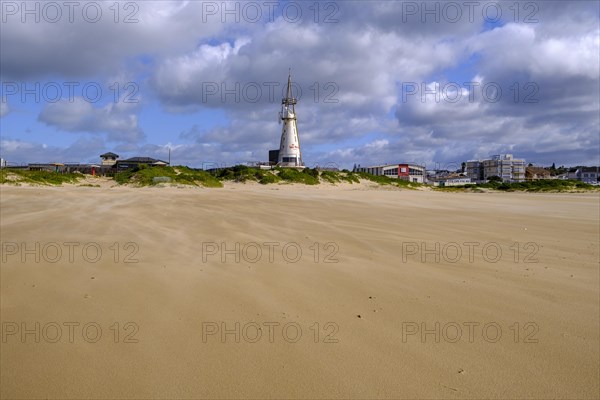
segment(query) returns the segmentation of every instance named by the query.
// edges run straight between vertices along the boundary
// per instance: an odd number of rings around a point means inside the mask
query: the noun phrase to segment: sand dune
[[[41,187],[0,187],[2,259],[0,288],[2,332],[0,396],[4,398],[549,398],[597,398],[599,390],[599,277],[600,197],[596,194],[443,193],[428,191],[366,190],[366,186],[318,187],[229,184],[224,189]]]

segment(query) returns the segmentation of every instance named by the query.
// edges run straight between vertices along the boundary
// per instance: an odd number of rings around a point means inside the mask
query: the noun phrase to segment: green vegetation
[[[333,184],[337,183],[346,182],[351,183],[349,184],[356,183],[360,183],[359,177],[355,174],[347,170],[343,170],[342,172],[332,171],[321,171],[320,178],[323,180]]]
[[[269,184],[276,183],[281,181],[281,178],[278,176],[272,173],[265,173],[261,179],[258,182],[264,185]]]
[[[372,181],[381,185],[389,185],[411,189],[414,189],[418,187],[422,186],[422,184],[395,178],[391,178],[387,176],[383,175],[373,175],[365,172],[361,172],[357,174],[360,178]]]
[[[548,168],[546,168],[551,174],[553,176],[564,174],[568,172],[569,168],[567,168],[564,166],[556,167],[556,164],[554,163]]]
[[[326,181],[333,184],[341,182],[339,174],[335,172],[331,171],[322,171],[320,176],[322,180]]]
[[[405,181],[382,176],[376,176],[365,173],[355,173],[347,170],[339,171],[320,171],[316,168],[307,168],[301,169],[276,167],[270,170],[266,170],[255,167],[250,167],[243,165],[238,165],[231,167],[223,168],[218,170],[214,173],[214,177],[220,181],[249,182],[257,182],[261,184],[286,183],[295,183],[309,185],[317,185],[324,181],[333,184],[346,182],[351,184],[356,183],[360,183],[360,179],[366,179],[384,185],[393,185],[399,187],[414,188],[422,185]]]
[[[346,181],[351,184],[354,183],[360,183],[359,177],[355,174],[351,172],[348,172],[341,176],[343,180],[345,178]]]
[[[17,185],[24,183],[42,185],[61,185],[64,183],[77,183],[82,178],[82,174],[70,173],[65,173],[46,171],[32,171],[28,170],[4,168],[0,170],[0,184],[13,184]]]
[[[139,186],[155,186],[161,182],[156,182],[154,178],[161,177],[166,177],[171,178],[171,182],[175,184],[179,184],[195,186],[216,187],[222,187],[222,183],[212,175],[205,171],[192,169],[188,167],[181,166],[173,167],[166,166],[162,167],[150,167],[144,164],[140,164],[139,166],[125,171],[119,172],[114,175],[114,180],[120,184],[133,184]]]
[[[544,179],[546,180],[541,180],[513,183],[502,183],[496,187],[497,190],[510,191],[546,192],[553,191],[563,191],[586,190],[599,190],[600,188],[583,182],[572,180]],[[486,187],[483,184],[482,187]],[[493,185],[489,187],[493,187]]]
[[[263,170],[258,168],[254,168],[243,165],[237,165],[235,166],[221,169],[216,172],[215,177],[221,181],[231,181],[244,183],[247,182],[258,182],[262,184],[267,184],[276,183],[282,180],[278,176],[269,170]]]
[[[218,180],[225,181],[245,182],[250,181],[259,182],[264,184],[277,182],[276,177],[269,171],[262,170],[258,168],[253,168],[243,165],[235,165],[237,166],[225,168],[218,170],[215,176]]]
[[[566,192],[587,190],[600,191],[600,187],[587,184],[583,182],[572,180],[546,179],[540,180],[513,183],[493,181],[483,184],[473,184],[461,186],[447,187],[436,187],[435,190],[450,191],[481,191],[481,188],[512,192],[516,191],[539,192]]]
[[[282,182],[287,183],[297,183],[311,185],[316,185],[323,181],[328,182],[333,184],[342,182],[355,183],[359,183],[359,177],[355,174],[346,170],[341,172],[333,171],[320,171],[317,169],[306,168],[302,170],[291,168],[274,168],[270,170],[264,170],[254,167],[250,167],[242,165],[220,169],[215,174],[216,178],[222,181],[249,182],[247,181],[257,182],[263,184],[269,184]]]
[[[284,181],[290,183],[300,183],[310,185],[316,185],[320,183],[318,176],[319,176],[319,171],[316,169],[305,168],[304,170],[299,170],[292,168],[276,168],[275,170],[279,178]]]
[[[347,170],[337,171],[320,171],[316,169],[306,168],[302,170],[291,168],[275,168],[267,170],[241,165],[221,169],[212,174],[206,171],[192,169],[184,166],[170,167],[154,167],[142,164],[135,168],[116,173],[113,179],[120,184],[130,184],[138,186],[155,186],[159,184],[167,184],[213,187],[223,187],[222,181],[249,182],[257,182],[261,184],[288,183],[296,183],[308,185],[317,185],[323,182],[334,184],[345,183],[360,183],[360,179],[383,185],[412,189],[423,185],[385,176],[378,176],[362,172],[356,173]],[[600,191],[600,187],[573,180],[546,179],[514,183],[504,182],[498,177],[484,184],[469,184],[462,186],[434,187],[435,190],[454,192],[482,192],[487,189],[510,192],[518,191],[535,192],[563,192]],[[48,171],[32,171],[20,169],[5,168],[0,170],[0,184],[12,184],[18,186],[22,184],[53,185],[61,185],[65,183],[77,184],[84,176],[79,173],[64,173]],[[101,186],[82,182],[79,187],[99,187]]]

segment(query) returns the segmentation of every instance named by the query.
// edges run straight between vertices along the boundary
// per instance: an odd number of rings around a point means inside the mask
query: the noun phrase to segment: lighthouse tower
[[[297,129],[297,122],[295,110],[295,106],[297,99],[292,97],[291,72],[288,76],[288,80],[286,97],[282,99],[282,109],[280,113],[280,117],[283,124],[279,151],[278,156],[277,165],[285,167],[304,167],[302,160],[299,139]]]

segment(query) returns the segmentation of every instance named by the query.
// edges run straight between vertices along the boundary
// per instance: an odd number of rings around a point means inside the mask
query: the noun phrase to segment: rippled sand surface
[[[596,398],[599,391],[599,198],[597,194],[452,193],[368,189],[365,185],[336,187],[266,186],[237,184],[220,189],[89,187],[4,187],[0,188],[2,259],[0,272],[2,337],[0,385],[2,398],[543,398]]]

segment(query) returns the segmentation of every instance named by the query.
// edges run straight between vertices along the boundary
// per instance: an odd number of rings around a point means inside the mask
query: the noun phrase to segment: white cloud
[[[578,76],[593,80],[597,79],[599,74],[600,56],[600,30],[582,35],[570,38],[559,37],[543,40],[536,46],[532,50],[532,54],[533,62],[531,68],[533,76],[541,76],[550,78],[554,76]]]
[[[8,102],[2,101],[0,101],[0,118],[5,116],[6,115],[10,112],[10,110]]]
[[[65,147],[60,147],[43,143],[39,143],[11,138],[7,138],[0,140],[0,152],[3,158],[13,165],[17,164],[39,162],[99,162],[99,154],[105,151],[106,147],[102,139],[98,137],[80,137],[71,144]]]
[[[66,77],[79,77],[99,73],[111,73],[129,59],[143,54],[156,55],[172,55],[194,48],[199,37],[216,34],[225,26],[213,19],[202,22],[202,2],[192,1],[150,1],[146,2],[113,1],[94,3],[101,6],[98,22],[92,22],[96,17],[95,6],[85,10],[85,4],[77,3],[73,13],[73,22],[69,21],[69,10],[62,2],[58,2],[62,17],[55,23],[51,22],[55,14],[44,10],[44,2],[32,2],[26,6],[33,10],[37,6],[39,22],[35,23],[35,14],[22,16],[21,7],[24,3],[15,3],[19,9],[15,15],[5,15],[6,21],[2,23],[2,34],[0,38],[0,69],[3,75],[10,78],[35,78],[41,76],[56,75]],[[22,17],[26,18],[26,23],[22,23]]]
[[[39,115],[39,120],[47,124],[69,132],[107,133],[109,140],[114,141],[135,142],[144,137],[143,133],[138,124],[138,116],[134,113],[136,105],[122,102],[123,98],[117,103],[110,103],[102,107],[97,107],[82,98],[78,97],[72,102],[65,100],[47,105]]]
[[[591,79],[598,79],[598,69],[600,61],[600,30],[596,29],[591,31],[574,32],[571,36],[560,35],[550,37],[540,34],[538,25],[525,25],[511,23],[473,37],[469,42],[469,48],[471,52],[479,53],[485,56],[483,64],[488,71],[494,74],[505,72],[515,73],[524,72],[530,74],[533,79],[570,76],[579,76]]]

